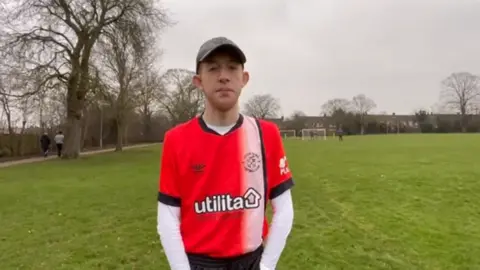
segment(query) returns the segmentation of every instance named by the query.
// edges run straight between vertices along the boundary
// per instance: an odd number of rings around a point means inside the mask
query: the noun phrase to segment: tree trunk
[[[466,114],[466,110],[462,110],[460,125],[461,123],[461,131],[462,133],[466,133],[468,124],[468,119]]]
[[[15,143],[15,134],[13,132],[9,132],[8,136],[9,140],[9,144],[7,146],[11,153],[11,156],[17,156],[18,154],[16,150]]]
[[[81,142],[82,132],[82,113],[84,105],[83,97],[79,97],[76,93],[74,94],[68,93],[69,95],[67,103],[67,114],[65,135],[64,150],[62,156],[63,159],[75,159],[79,157],[80,153]]]
[[[26,124],[26,120],[23,120],[22,123],[22,127],[20,132],[20,136],[18,142],[18,152],[20,156],[23,156],[24,154],[24,136]]]
[[[151,139],[151,117],[149,113],[147,113],[144,115],[143,130],[143,135],[144,141],[150,141]]]
[[[62,158],[67,159],[75,159],[79,157],[80,152],[81,134],[82,136],[81,124],[81,120],[74,116],[69,115],[67,117],[64,147],[65,146],[63,153]]]
[[[128,145],[129,141],[128,133],[129,127],[129,125],[127,124],[124,125],[123,134],[123,145]]]
[[[84,111],[84,115],[82,121],[82,131],[81,141],[80,146],[81,144],[81,149],[85,149],[86,146],[85,145],[86,138],[88,134],[89,122],[89,114],[87,110],[85,108]]]
[[[360,117],[360,121],[361,135],[364,135],[365,131],[365,118],[363,112]]]
[[[116,122],[117,128],[117,133],[116,146],[115,151],[122,151],[123,149],[124,128],[122,121],[123,120],[118,120],[118,118]]]
[[[81,56],[79,51],[71,58],[72,71],[68,82],[67,91],[67,109],[66,130],[64,146],[64,150],[62,156],[63,159],[75,159],[79,157],[81,144],[82,130],[82,113],[85,106],[85,97],[88,91],[89,75],[89,61],[92,48],[101,30],[98,31],[90,36],[89,40],[84,40],[78,43],[83,49]]]

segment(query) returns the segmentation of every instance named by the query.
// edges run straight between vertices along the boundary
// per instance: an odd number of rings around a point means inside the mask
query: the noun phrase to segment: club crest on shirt
[[[249,172],[256,172],[260,167],[262,162],[261,157],[259,154],[251,152],[249,152],[244,155],[243,166],[244,164],[244,169]]]

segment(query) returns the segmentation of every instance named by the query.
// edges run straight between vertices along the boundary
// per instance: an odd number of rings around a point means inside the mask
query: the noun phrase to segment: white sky
[[[349,98],[362,93],[373,99],[378,105],[376,112],[412,113],[415,109],[424,108],[428,109],[438,102],[441,81],[453,72],[466,71],[476,74],[480,72],[480,1],[476,0],[249,0],[236,1],[215,0],[163,0],[163,4],[177,23],[163,34],[160,46],[164,49],[162,68],[183,68],[194,69],[197,50],[204,41],[216,36],[226,36],[238,44],[247,55],[246,69],[251,72],[251,81],[244,90],[243,101],[255,94],[269,93],[280,99],[283,113],[287,116],[294,110],[301,110],[310,115],[318,115],[322,104],[329,99],[337,97]]]

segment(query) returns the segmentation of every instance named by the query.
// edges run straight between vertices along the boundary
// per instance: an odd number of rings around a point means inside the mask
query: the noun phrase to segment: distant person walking
[[[49,137],[47,132],[46,132],[41,136],[40,141],[41,147],[44,157],[47,157],[48,155],[49,148],[51,143],[51,141]]]
[[[342,126],[340,126],[337,130],[337,132],[336,132],[339,139],[339,141],[343,141],[343,138],[344,132],[342,128]]]
[[[64,140],[64,136],[62,131],[57,131],[59,132],[55,135],[54,140],[56,144],[57,152],[58,157],[61,157],[63,148]]]

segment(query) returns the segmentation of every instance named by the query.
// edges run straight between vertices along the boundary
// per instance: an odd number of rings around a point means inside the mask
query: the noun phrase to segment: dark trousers
[[[42,152],[44,156],[47,156],[48,154],[48,148],[49,148],[47,144],[47,146],[43,145],[42,148]]]
[[[57,152],[58,157],[61,157],[63,146],[63,144],[56,144]]]
[[[260,270],[260,263],[263,251],[263,245],[256,250],[237,257],[220,259],[212,258],[205,256],[199,255],[187,254],[190,262],[191,270]]]

